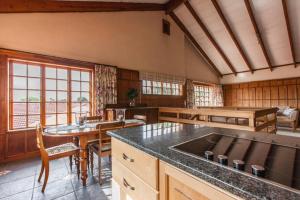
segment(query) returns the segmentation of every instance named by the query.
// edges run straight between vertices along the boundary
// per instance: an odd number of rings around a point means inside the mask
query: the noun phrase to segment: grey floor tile
[[[66,168],[58,169],[52,169],[52,171],[50,167],[48,182],[47,184],[49,184],[56,181],[62,180],[71,179],[72,174],[69,174],[68,170]],[[45,172],[42,177],[41,182],[38,182],[38,180],[39,172],[38,172],[35,178],[35,187],[38,187],[42,185],[44,181],[44,178]]]
[[[75,191],[77,199],[80,200],[107,200],[109,199],[102,190],[98,184],[94,184],[94,185],[89,186],[76,191]]]
[[[32,166],[31,167],[27,167],[18,169],[14,169],[7,167],[3,168],[5,169],[0,170],[0,175],[1,173],[0,180],[0,184],[1,184],[14,181],[28,177],[33,176],[35,175],[36,171],[36,167]]]
[[[19,179],[15,181],[13,181],[6,183],[0,185],[0,198],[7,197],[18,193],[32,189],[33,189],[34,179],[36,177],[32,176],[31,177],[27,177],[22,179]]]
[[[31,200],[33,192],[33,189],[26,191],[16,194],[13,195],[2,199],[0,200]]]
[[[68,179],[64,180],[61,180],[57,181],[47,184],[46,188],[44,193],[41,192],[42,187],[40,187],[34,188],[33,199],[34,200],[48,200],[53,199],[64,196],[68,194],[73,192],[73,189],[71,181]]]
[[[72,193],[66,195],[55,199],[56,200],[77,200],[75,193],[76,192],[72,192]]]

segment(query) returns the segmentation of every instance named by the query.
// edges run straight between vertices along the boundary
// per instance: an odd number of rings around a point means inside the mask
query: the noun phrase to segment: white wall
[[[220,79],[222,85],[223,84],[238,83],[255,81],[266,80],[278,79],[289,78],[300,77],[300,64],[298,64],[296,69],[293,65],[275,68],[272,72],[268,69],[255,71],[254,74],[249,73],[251,72],[237,74],[237,76],[232,75],[224,76]]]
[[[99,13],[47,13],[25,14],[0,14],[0,21],[1,26],[0,37],[0,48],[5,48],[61,57],[93,62],[114,65],[119,67],[144,71],[158,72],[183,76],[197,80],[204,80],[212,82],[219,82],[218,78],[210,71],[208,66],[199,55],[195,52],[194,48],[186,44],[183,33],[171,19],[171,37],[161,33],[162,26],[161,21],[164,16],[164,12],[158,11],[156,12],[121,12]]]

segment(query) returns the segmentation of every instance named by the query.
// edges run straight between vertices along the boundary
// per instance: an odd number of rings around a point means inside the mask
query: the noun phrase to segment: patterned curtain
[[[187,98],[187,108],[194,108],[195,100],[194,85],[192,80],[188,79],[186,81]]]
[[[96,115],[100,115],[103,116],[104,114],[104,109],[107,103],[108,104],[116,104],[117,102],[117,71],[116,67],[109,66],[105,65],[95,65],[95,93],[94,91],[95,97],[95,104]]]
[[[212,91],[210,94],[210,98],[211,106],[224,106],[223,94],[223,90],[221,85],[215,85],[211,87],[211,91]]]

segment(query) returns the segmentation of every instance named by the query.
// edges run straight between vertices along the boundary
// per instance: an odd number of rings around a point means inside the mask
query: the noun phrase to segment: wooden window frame
[[[202,84],[195,84],[193,85],[194,89],[194,102],[195,106],[204,107],[209,107],[211,106],[210,101],[210,85]],[[201,97],[204,98],[204,101],[201,101]],[[199,88],[198,91],[196,91],[196,88]],[[202,92],[205,95],[201,95]],[[206,90],[208,91],[205,91]]]
[[[8,96],[8,121],[8,131],[14,131],[32,129],[35,127],[29,127],[28,120],[28,116],[40,115],[40,122],[42,126],[46,126],[46,115],[50,114],[46,112],[46,91],[56,91],[56,99],[54,103],[56,104],[56,108],[55,113],[49,113],[52,115],[56,114],[56,121],[55,125],[58,125],[58,114],[60,114],[57,109],[58,101],[58,92],[62,91],[67,93],[67,98],[66,102],[62,102],[67,104],[67,109],[66,113],[62,113],[67,115],[67,123],[72,123],[72,110],[71,93],[72,95],[71,84],[72,80],[70,75],[72,70],[80,71],[80,77],[82,72],[89,72],[89,81],[80,81],[80,97],[82,92],[81,85],[82,82],[86,82],[89,83],[89,91],[85,91],[89,93],[89,101],[87,102],[89,105],[89,113],[93,114],[93,70],[89,68],[83,67],[79,67],[63,65],[58,64],[37,62],[28,60],[24,60],[12,58],[8,58],[8,84],[9,82],[8,91],[9,95]],[[26,114],[22,115],[14,115],[13,110],[13,103],[19,103],[14,101],[13,96],[13,90],[26,90],[26,102],[18,102],[21,103],[26,103]],[[28,107],[29,103],[35,103],[28,101],[28,90],[40,91],[40,102],[35,102],[40,104],[40,114],[29,114]],[[25,64],[27,72],[26,76],[14,75],[13,70],[13,64],[16,63]],[[13,77],[26,77],[26,89],[14,89],[13,82]],[[14,128],[13,123],[14,116],[26,116],[26,127]],[[28,65],[35,65],[40,67],[40,77],[34,77],[28,76]],[[28,78],[39,78],[41,83],[40,89],[28,89]],[[52,67],[56,69],[56,78],[46,78],[46,67]],[[56,90],[46,90],[46,80],[56,80]],[[67,79],[60,79],[57,77],[58,69],[63,69],[67,70]],[[59,80],[67,81],[67,90],[57,90],[58,82]],[[80,112],[82,103],[80,100]]]
[[[147,82],[147,80],[143,80],[142,83],[142,89],[143,95],[149,95],[166,96],[182,96],[183,94],[183,85],[178,83],[165,82],[161,81],[150,81],[151,82],[150,87],[148,84],[144,85],[144,82]],[[160,88],[160,94],[154,94],[154,90],[158,88]],[[153,82],[155,82],[160,83],[160,87],[154,87],[154,86]],[[164,91],[164,89],[170,89],[170,94],[166,94]],[[148,90],[147,89],[147,88],[151,88],[151,93],[143,92]],[[164,87],[165,84],[169,84],[171,86],[169,87]],[[174,88],[173,85],[178,85],[178,88]],[[177,93],[178,91],[178,95]]]

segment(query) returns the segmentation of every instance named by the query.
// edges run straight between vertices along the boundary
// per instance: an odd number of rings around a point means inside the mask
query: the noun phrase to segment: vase
[[[134,107],[136,104],[135,103],[135,99],[131,99],[129,105],[130,107]]]

